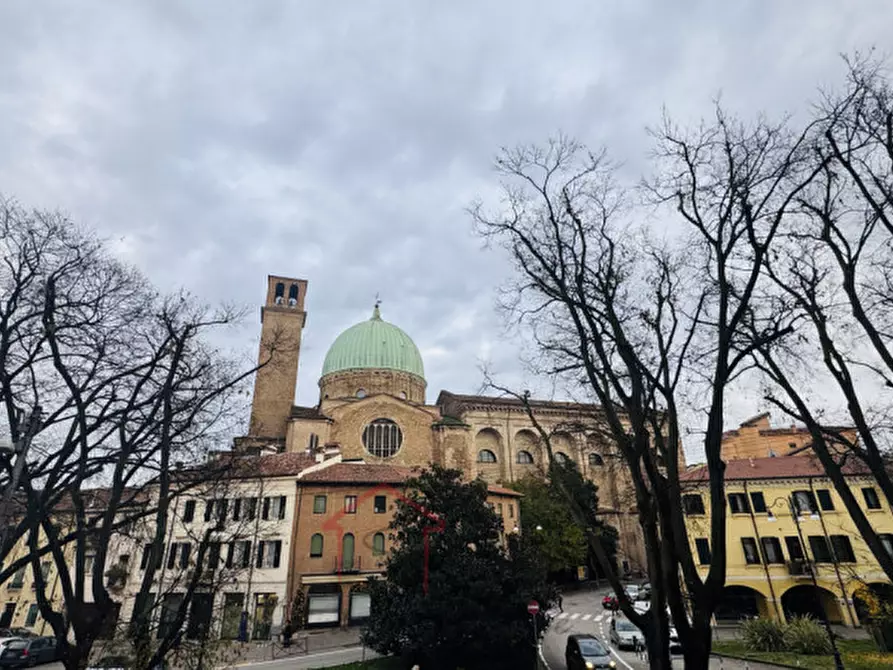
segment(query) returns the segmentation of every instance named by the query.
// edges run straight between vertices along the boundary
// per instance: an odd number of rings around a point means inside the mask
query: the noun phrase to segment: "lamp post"
[[[821,600],[816,574],[815,562],[809,560],[807,548],[800,523],[799,513],[791,497],[778,497],[772,504],[769,509],[782,500],[786,502],[795,524],[800,544],[803,551],[804,559],[807,565],[813,586],[817,609],[821,616],[822,622],[831,644],[835,663],[835,670],[845,670],[837,645]],[[811,518],[818,519],[817,513],[814,509],[811,513]],[[778,520],[772,515],[768,520],[773,521]]]

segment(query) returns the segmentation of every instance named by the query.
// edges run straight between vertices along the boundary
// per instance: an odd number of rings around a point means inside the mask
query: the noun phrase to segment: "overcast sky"
[[[519,380],[516,346],[502,337],[492,289],[506,278],[506,266],[474,237],[464,209],[475,196],[493,193],[492,157],[500,146],[545,139],[560,129],[594,145],[604,144],[632,170],[641,164],[649,148],[645,127],[656,121],[664,104],[683,123],[707,114],[716,94],[740,114],[802,112],[818,86],[841,80],[840,52],[890,46],[891,0],[795,0],[672,2],[628,0],[427,2],[115,1],[3,0],[0,11],[0,192],[32,207],[60,208],[114,240],[116,251],[166,290],[185,286],[203,300],[255,305],[262,301],[268,272],[309,279],[308,315],[297,401],[314,405],[324,352],[339,331],[369,316],[376,292],[381,293],[383,316],[411,334],[424,356],[431,401],[440,389],[474,393],[480,388],[482,358],[507,380]],[[233,341],[253,349],[259,328],[254,312]],[[729,425],[752,413],[753,405],[739,400],[730,408]]]

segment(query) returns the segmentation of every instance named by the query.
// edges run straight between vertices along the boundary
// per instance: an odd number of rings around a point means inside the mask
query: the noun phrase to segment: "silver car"
[[[611,623],[609,636],[612,644],[619,648],[635,648],[639,645],[644,645],[644,637],[641,631],[631,622],[627,619],[622,617],[615,617]]]

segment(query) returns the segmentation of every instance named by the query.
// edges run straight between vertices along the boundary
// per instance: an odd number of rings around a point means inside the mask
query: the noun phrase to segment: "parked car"
[[[587,634],[575,634],[568,636],[565,655],[567,670],[586,670],[594,668],[600,668],[604,669],[617,667],[611,659],[609,651],[597,637]]]
[[[0,667],[32,667],[40,664],[52,662],[57,659],[56,639],[49,637],[33,637],[11,641],[0,650]]]
[[[604,609],[613,610],[618,609],[618,601],[616,596],[610,594],[603,597],[602,603]]]
[[[635,584],[627,584],[624,588],[625,593],[630,600],[634,602],[638,599],[640,591],[639,585]]]
[[[622,649],[634,648],[640,644],[644,644],[644,637],[641,631],[631,622],[627,619],[622,617],[615,617],[611,622],[609,635],[611,643]]]
[[[13,627],[9,629],[12,634],[17,637],[22,638],[31,638],[38,637],[38,635],[29,629],[22,627]]]

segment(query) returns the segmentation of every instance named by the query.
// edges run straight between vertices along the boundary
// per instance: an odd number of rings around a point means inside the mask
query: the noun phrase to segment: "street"
[[[603,589],[568,593],[563,596],[563,612],[554,620],[544,636],[542,642],[543,655],[550,670],[566,670],[565,657],[564,653],[568,635],[579,633],[588,633],[596,636],[609,648],[618,668],[629,670],[647,670],[648,666],[646,661],[637,657],[636,652],[619,650],[608,644],[611,616],[611,612],[602,608],[602,597],[612,591],[607,588]],[[710,669],[737,670],[747,668],[751,670],[758,670],[769,667],[759,663],[747,663],[727,658],[722,661],[715,657],[710,660]],[[674,657],[672,667],[682,669],[684,665],[681,657]]]
[[[364,650],[360,647],[352,647],[320,652],[304,656],[294,656],[286,658],[240,664],[235,666],[252,670],[279,670],[325,668],[377,657],[376,653],[368,649]]]

